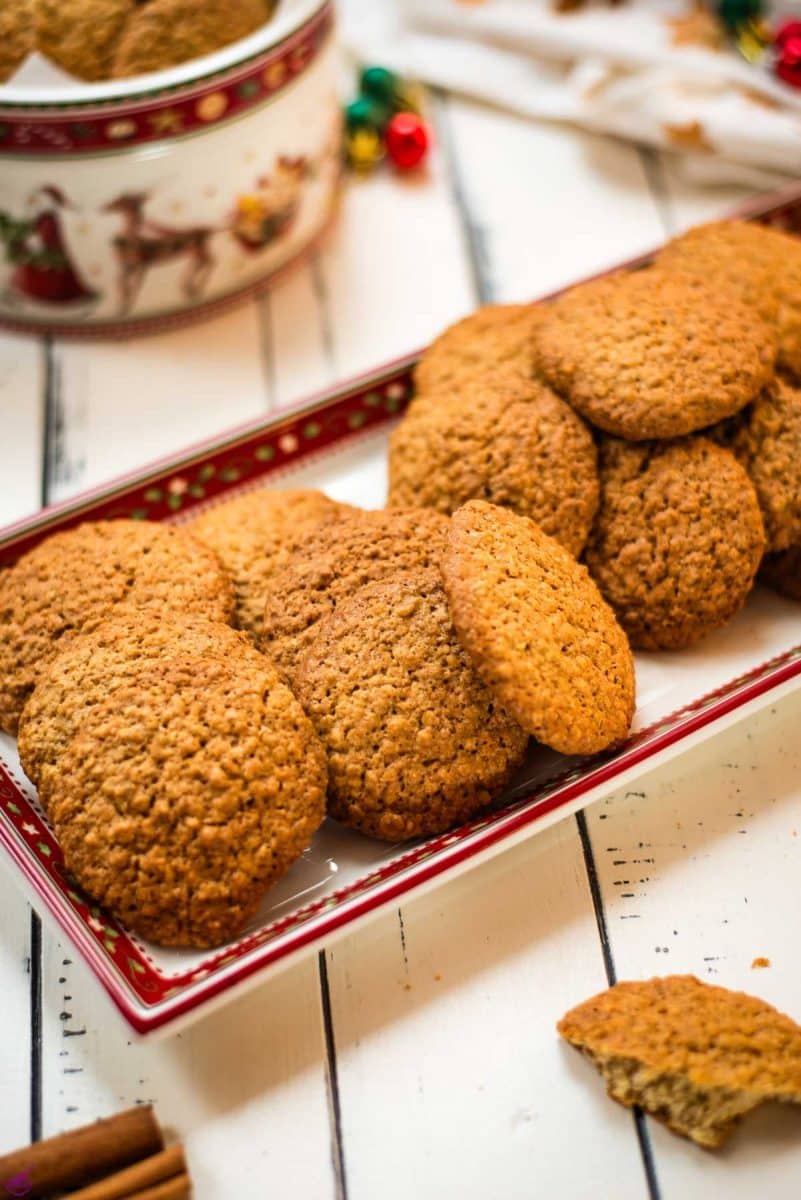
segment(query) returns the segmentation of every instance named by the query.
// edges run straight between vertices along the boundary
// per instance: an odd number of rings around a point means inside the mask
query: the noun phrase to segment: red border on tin
[[[309,67],[329,39],[334,24],[333,5],[327,2],[301,29],[289,35],[283,42],[223,72],[168,89],[156,91],[148,97],[65,104],[53,112],[54,106],[0,104],[0,156],[58,156],[90,154],[120,150],[147,143],[169,141],[227,121],[275,98]]]

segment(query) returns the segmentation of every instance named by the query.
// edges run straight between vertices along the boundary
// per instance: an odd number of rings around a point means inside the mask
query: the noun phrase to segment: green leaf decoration
[[[161,489],[157,487],[147,488],[144,494],[145,500],[155,503],[161,501],[163,497],[163,493]]]
[[[257,460],[265,462],[270,461],[275,457],[275,449],[271,444],[258,447],[255,451],[255,456]]]

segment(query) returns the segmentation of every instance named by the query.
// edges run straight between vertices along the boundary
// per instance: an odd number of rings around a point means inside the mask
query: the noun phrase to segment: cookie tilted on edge
[[[0,7],[0,84],[9,78],[21,65],[25,59],[35,48],[35,38],[34,15],[37,0],[4,0]]]
[[[94,628],[122,603],[166,613],[194,612],[212,619],[226,621],[232,616],[233,600],[230,582],[214,552],[180,529],[152,522],[114,520],[83,524],[51,536],[0,573],[0,728],[15,733],[21,710],[43,668],[74,635]]]
[[[523,730],[506,714],[475,673],[456,636],[437,570],[415,569],[369,584],[341,601],[317,629],[295,677],[297,693],[325,747],[329,766],[329,813],[338,820],[377,837],[393,841],[439,833],[469,818],[498,794],[522,758],[528,739]]]
[[[801,1104],[801,1027],[767,1003],[743,993],[705,984],[689,975],[619,983],[570,1010],[557,1025],[560,1034],[599,1068],[611,1097],[627,1107],[639,1106],[674,1131],[709,1149],[720,1146],[744,1114],[768,1100]]]
[[[122,78],[159,70],[209,54],[253,32],[265,24],[270,10],[263,0],[176,0],[149,0],[146,4],[134,4],[134,10],[116,47],[112,64],[112,77]]]
[[[67,866],[84,889],[136,934],[163,945],[213,947],[237,935],[255,911],[264,892],[298,858],[323,819],[326,778],[325,754],[298,702],[268,663],[261,667],[191,658],[172,660],[131,680],[85,714],[81,727],[61,756],[60,779],[50,792],[50,813]]]
[[[312,489],[279,490],[260,488],[217,505],[200,515],[188,527],[193,535],[216,552],[232,579],[235,598],[235,623],[256,641],[261,637],[265,599],[269,580],[286,559],[293,544],[316,526],[335,520],[342,515],[357,510],[331,499],[322,492]]]
[[[633,445],[618,439],[602,439],[600,448],[601,506],[584,556],[591,573],[635,647],[646,649],[679,649],[690,645],[728,622],[742,607],[752,586],[765,546],[763,522],[754,486],[733,453],[706,438],[698,437]]]
[[[482,501],[471,501],[453,514],[442,574],[456,630],[477,672],[509,714],[541,742],[565,754],[583,754],[597,752],[625,738],[634,713],[635,691],[634,664],[626,637],[584,566],[530,520]]]
[[[407,569],[438,566],[444,553],[448,519],[431,508],[353,511],[336,522],[310,531],[292,550],[281,569],[271,576],[267,587],[262,648],[285,671],[292,683],[301,657],[313,638],[318,624],[344,600],[365,585]]]
[[[19,721],[18,750],[25,773],[38,788],[40,802],[47,811],[50,792],[60,773],[59,758],[80,728],[88,712],[136,674],[178,655],[265,666],[265,661],[244,632],[191,613],[181,615],[148,611],[120,604],[111,617],[91,631],[71,639],[41,673]]]
[[[581,418],[545,384],[532,380],[498,375],[493,379],[464,382],[456,397],[438,395],[438,404],[416,401],[391,437],[389,461],[389,506],[426,505],[449,514],[472,498],[484,499],[534,519],[549,534],[577,556],[585,544],[599,501],[597,454],[592,436]]]
[[[674,437],[690,433],[738,412],[772,379],[777,349],[777,331],[733,290],[683,279],[664,270],[650,268],[592,280],[571,289],[548,306],[535,330],[540,364],[548,380],[587,420],[605,431],[630,440]]]

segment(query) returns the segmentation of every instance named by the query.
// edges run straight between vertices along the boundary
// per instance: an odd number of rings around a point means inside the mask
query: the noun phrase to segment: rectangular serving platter
[[[73,943],[131,1027],[140,1035],[172,1029],[231,998],[245,987],[342,935],[390,904],[451,877],[564,818],[801,685],[801,608],[759,587],[734,622],[696,647],[678,654],[637,654],[638,705],[631,737],[616,751],[576,761],[535,746],[505,794],[489,812],[442,836],[397,846],[378,842],[327,821],[301,859],[266,896],[256,917],[238,941],[215,952],[174,951],[143,943],[92,902],[66,872],[57,841],[20,767],[13,738],[0,734],[0,841],[32,903]],[[247,489],[263,486],[315,486],[336,498],[370,508],[383,506],[386,489],[386,444],[391,429],[412,395],[412,370],[417,356],[410,356],[337,388],[277,417],[249,424],[0,531],[0,568],[50,534],[87,520],[127,517],[184,522],[201,510]],[[801,186],[757,202],[739,214],[801,232]]]

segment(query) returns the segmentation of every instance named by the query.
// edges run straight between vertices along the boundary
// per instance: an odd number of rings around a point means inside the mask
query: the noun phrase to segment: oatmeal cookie
[[[733,451],[747,472],[756,490],[764,520],[768,551],[779,551],[801,542],[801,390],[778,377],[741,413],[713,429],[713,436]]]
[[[91,631],[71,639],[40,674],[35,689],[25,705],[19,722],[18,747],[21,763],[29,779],[38,787],[40,801],[47,810],[51,785],[58,777],[60,755],[82,726],[87,713],[133,676],[174,656],[240,661],[258,666],[267,661],[253,647],[246,635],[221,622],[190,614],[165,614],[119,605],[111,616]]]
[[[320,526],[296,546],[284,567],[269,579],[265,611],[263,649],[293,680],[300,656],[313,638],[317,624],[348,596],[367,583],[383,579],[401,570],[438,565],[444,552],[448,521],[445,516],[430,509],[417,508],[357,512],[344,516],[334,525]]]
[[[690,433],[731,415],[751,401],[772,377],[777,346],[775,329],[730,289],[692,281],[652,268],[600,278],[571,289],[548,307],[536,329],[541,366],[551,383],[579,412],[600,429],[631,440],[667,438]]]
[[[597,509],[599,493],[596,449],[591,435],[579,416],[545,385],[524,378],[517,381],[464,384],[457,399],[444,400],[432,408],[413,409],[391,436],[389,462],[389,506],[425,505],[449,514],[472,498],[484,499],[528,517],[577,556],[581,552]]]
[[[292,544],[312,528],[339,518],[342,514],[355,511],[350,506],[338,503],[319,491],[311,489],[276,490],[261,488],[215,506],[198,517],[189,527],[193,535],[215,551],[232,579],[235,596],[235,620],[238,627],[247,631],[256,642],[261,637],[265,598],[269,579],[287,559]]]
[[[202,5],[195,0],[149,0],[146,4],[136,6],[114,54],[111,74],[116,78],[138,75],[180,64],[213,52],[252,33],[266,22],[269,12],[263,0],[203,0]]]
[[[731,452],[701,436],[662,443],[631,444],[617,439],[603,439],[600,450],[601,506],[584,556],[592,575],[635,647],[650,649],[676,649],[689,646],[728,621],[741,609],[751,588],[764,548],[764,527],[755,490],[745,471]]]
[[[453,619],[462,643],[477,672],[512,717],[541,742],[565,754],[594,753],[626,737],[634,713],[634,666],[626,637],[584,567],[531,521],[482,501],[471,501],[453,515],[442,573]]]
[[[15,733],[20,712],[41,671],[67,641],[79,632],[92,630],[122,602],[161,612],[195,612],[216,620],[228,620],[232,611],[231,586],[215,554],[182,530],[153,522],[118,520],[89,523],[52,535],[22,557],[14,566],[0,572],[0,728]]]
[[[418,393],[433,391],[443,393],[482,378],[491,378],[500,369],[527,379],[536,376],[535,353],[533,330],[542,308],[533,304],[519,305],[486,305],[447,328],[424,352],[415,370],[415,382]]]
[[[326,777],[325,754],[299,704],[271,667],[185,658],[142,673],[86,713],[80,729],[62,754],[60,779],[51,794],[51,814],[68,869],[91,896],[138,935],[163,945],[213,947],[239,934],[253,914],[266,888],[281,876],[303,851],[323,818]]]
[[[337,819],[376,837],[392,841],[438,833],[465,820],[499,794],[524,752],[528,737],[504,711],[475,674],[455,634],[437,571],[417,568],[365,586],[343,601],[319,627],[305,654],[296,677],[298,695],[326,749],[329,769],[329,813]]]
[[[35,0],[4,0],[0,7],[0,83],[11,77],[27,57],[35,48]]]
[[[778,339],[778,366],[801,378],[801,240],[798,236],[754,222],[722,221],[696,227],[667,244],[658,261],[664,269],[707,285],[720,285],[727,291],[734,290],[776,327]]]
[[[140,10],[136,0],[35,0],[36,25],[35,30],[38,49],[62,69],[83,80],[98,81],[110,78],[112,61],[129,19]]]
[[[590,1059],[603,1075],[610,1096],[624,1106],[639,1106],[676,1132],[707,1148],[720,1147],[743,1115],[767,1101],[801,1104],[801,1027],[761,999],[707,984],[689,975],[619,983],[568,1012],[557,1025],[560,1035]]]

